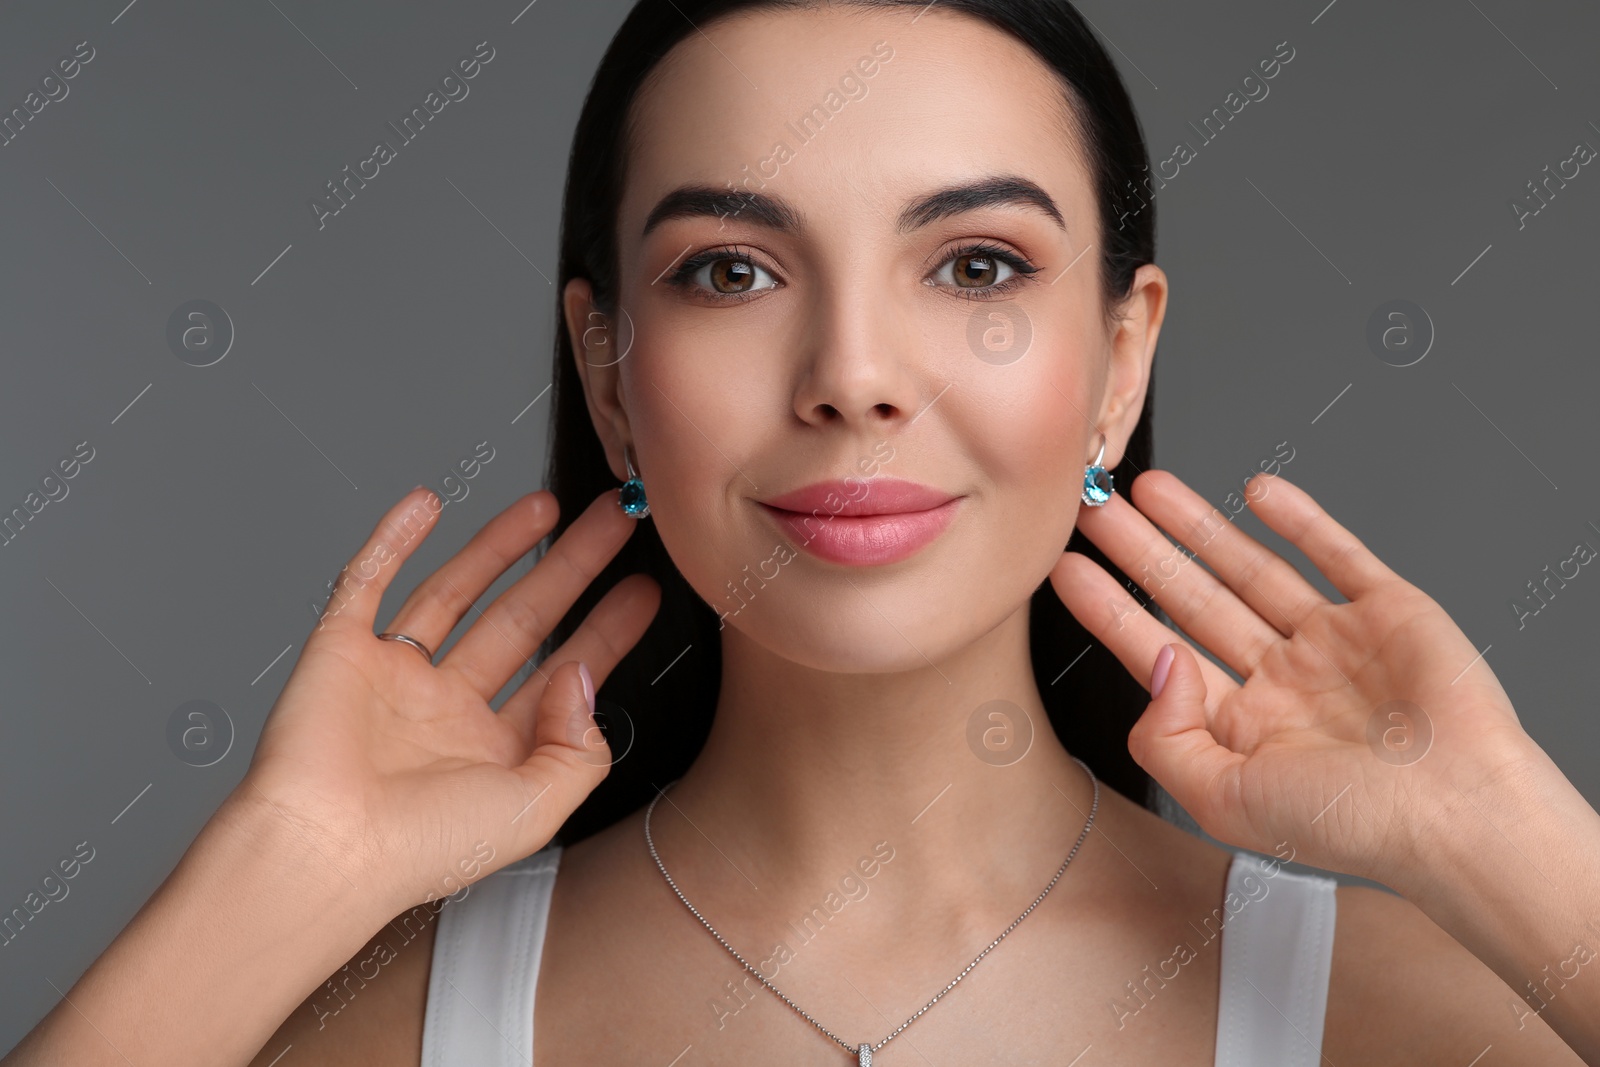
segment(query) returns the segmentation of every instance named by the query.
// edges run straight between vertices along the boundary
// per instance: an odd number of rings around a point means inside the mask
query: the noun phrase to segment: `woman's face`
[[[664,545],[691,586],[741,635],[798,664],[845,672],[913,670],[967,645],[1025,606],[1058,559],[1075,523],[1084,469],[1106,432],[1105,467],[1115,466],[1141,407],[1166,290],[1159,268],[1145,266],[1125,320],[1107,327],[1100,298],[1098,210],[1057,76],[1022,44],[974,19],[936,9],[766,11],[716,22],[676,45],[634,103],[632,149],[618,223],[621,309],[611,321],[591,314],[586,281],[570,284],[565,308],[592,414],[619,480],[627,444]],[[783,497],[824,482],[842,483],[807,502]],[[932,494],[899,496],[887,479],[916,483]],[[722,195],[673,198],[685,188]]]

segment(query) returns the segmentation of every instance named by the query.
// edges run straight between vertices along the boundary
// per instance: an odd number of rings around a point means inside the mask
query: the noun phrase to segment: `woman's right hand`
[[[607,772],[612,756],[590,713],[579,663],[587,664],[595,689],[643,634],[659,606],[660,588],[648,575],[630,575],[607,593],[575,632],[495,712],[490,703],[630,536],[636,521],[620,511],[615,488],[597,497],[533,568],[482,611],[474,603],[506,569],[547,536],[559,517],[555,496],[543,490],[524,496],[485,525],[458,554],[419,584],[384,631],[403,633],[436,650],[470,610],[470,627],[435,666],[411,645],[377,638],[373,623],[383,592],[428,533],[443,504],[421,486],[392,507],[345,569],[264,726],[249,770],[227,802],[289,821],[295,834],[386,916],[446,895],[543,847]]]

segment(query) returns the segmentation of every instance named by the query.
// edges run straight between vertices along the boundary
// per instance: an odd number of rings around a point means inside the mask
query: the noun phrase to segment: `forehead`
[[[812,229],[841,217],[866,217],[892,227],[901,203],[923,190],[991,174],[1017,174],[1039,184],[1062,208],[1070,232],[1083,236],[1094,223],[1089,176],[1060,77],[1024,44],[979,19],[933,7],[866,8],[847,4],[817,8],[759,10],[711,23],[677,43],[643,85],[630,114],[629,164],[621,207],[622,245],[635,244],[651,207],[670,190],[691,183],[775,193],[794,205]]]

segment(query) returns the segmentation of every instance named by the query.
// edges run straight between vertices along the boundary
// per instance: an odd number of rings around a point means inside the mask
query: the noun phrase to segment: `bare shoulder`
[[[268,1067],[273,1064],[330,1065],[354,1063],[417,1064],[421,1059],[423,1025],[439,902],[417,906],[389,921],[357,954],[305,999],[257,1054],[248,1067]],[[292,1046],[292,1056],[282,1056]]]
[[[1472,1064],[1491,1049],[1481,1062],[1514,1067],[1584,1067],[1583,1062],[1535,1013],[1535,1005],[1519,996],[1487,966],[1407,900],[1383,889],[1342,885],[1335,891],[1337,912],[1323,1048],[1331,1062],[1371,1065],[1430,1063]]]

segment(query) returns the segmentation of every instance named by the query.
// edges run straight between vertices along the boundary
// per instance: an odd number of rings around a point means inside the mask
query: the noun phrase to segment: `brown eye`
[[[1012,280],[1020,273],[1032,274],[1035,269],[1018,257],[989,248],[971,247],[954,251],[929,278],[929,283],[962,290],[964,296],[1006,292],[1012,288]]]
[[[953,273],[957,285],[963,287],[983,287],[995,284],[995,276],[998,272],[998,261],[992,256],[985,254],[965,254],[955,257]]]
[[[711,283],[717,291],[727,293],[736,293],[748,291],[755,278],[755,269],[749,262],[736,259],[724,259],[716,261],[709,265]]]
[[[710,298],[738,297],[777,287],[777,283],[770,273],[746,257],[708,252],[688,259],[669,279],[676,286],[697,291]]]

